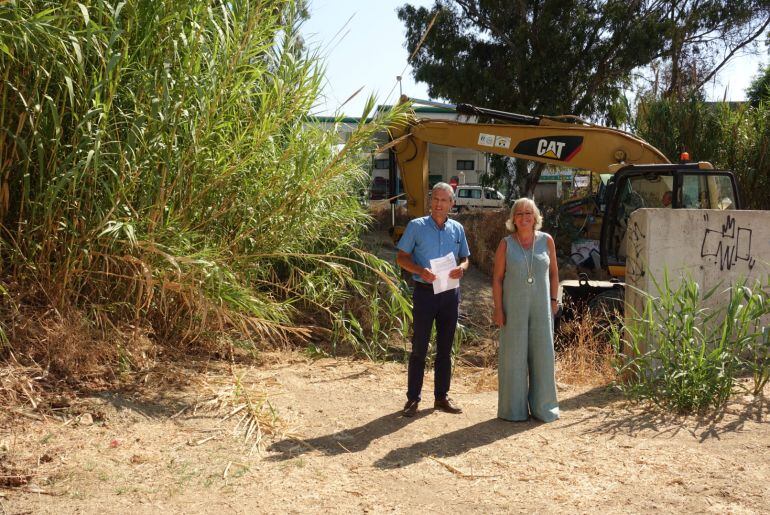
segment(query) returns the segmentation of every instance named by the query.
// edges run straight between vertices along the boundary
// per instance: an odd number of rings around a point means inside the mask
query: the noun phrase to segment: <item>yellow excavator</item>
[[[427,215],[428,209],[429,143],[530,160],[550,165],[590,171],[597,174],[612,174],[605,191],[599,248],[601,265],[613,277],[613,281],[563,281],[562,286],[572,297],[590,299],[598,295],[617,300],[625,273],[625,237],[627,220],[633,210],[644,207],[704,209],[741,209],[736,179],[732,172],[715,170],[709,162],[690,162],[672,163],[657,149],[643,140],[627,132],[590,123],[574,116],[531,116],[505,112],[463,104],[446,104],[402,97],[400,101],[425,104],[454,111],[459,115],[489,119],[489,123],[475,123],[409,116],[406,123],[390,126],[391,148],[397,162],[405,192],[407,214],[411,218]],[[393,226],[392,237],[397,242],[404,228]]]

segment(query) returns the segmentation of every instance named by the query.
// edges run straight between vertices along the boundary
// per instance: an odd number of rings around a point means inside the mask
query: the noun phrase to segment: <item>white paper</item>
[[[436,294],[459,287],[459,279],[454,279],[449,277],[450,271],[458,266],[453,253],[451,252],[441,258],[430,259],[430,267],[431,271],[436,277],[433,283],[434,294]]]

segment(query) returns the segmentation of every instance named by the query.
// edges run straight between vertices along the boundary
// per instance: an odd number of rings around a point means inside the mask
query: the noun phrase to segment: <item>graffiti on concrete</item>
[[[643,260],[643,252],[646,236],[642,231],[637,222],[633,222],[629,227],[627,231],[626,238],[627,245],[626,252],[626,275],[627,281],[633,284],[638,282],[645,274],[645,264]]]
[[[725,223],[718,229],[706,228],[704,233],[701,250],[701,258],[714,258],[713,263],[719,266],[719,270],[730,270],[741,261],[747,262],[749,270],[753,269],[756,261],[751,254],[751,248],[752,230],[738,225],[734,217],[727,214]],[[704,216],[704,221],[709,222],[708,212]]]

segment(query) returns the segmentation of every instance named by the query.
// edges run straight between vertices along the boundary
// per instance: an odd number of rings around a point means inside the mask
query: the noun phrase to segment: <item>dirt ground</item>
[[[0,433],[1,463],[32,466],[34,473],[26,487],[0,490],[1,513],[320,513],[435,513],[550,512],[672,512],[765,513],[770,502],[770,429],[767,400],[740,397],[716,418],[667,417],[628,404],[604,388],[560,387],[562,419],[552,424],[506,422],[496,418],[495,377],[489,369],[463,369],[457,374],[451,391],[465,411],[457,416],[434,411],[426,401],[415,418],[407,420],[398,414],[404,399],[405,366],[330,359],[311,360],[299,354],[264,355],[259,365],[239,365],[234,370],[254,399],[267,397],[284,422],[283,435],[265,436],[263,449],[252,449],[253,438],[245,441],[236,416],[225,419],[228,410],[205,410],[208,402],[233,388],[230,373],[224,364],[198,364],[166,373],[190,378],[185,388],[163,390],[164,377],[159,374],[134,391],[102,392],[76,402],[67,421],[5,416]]]
[[[97,391],[62,401],[58,416],[42,416],[36,410],[4,409],[0,421],[0,514],[43,513],[400,513],[587,512],[612,513],[673,512],[766,513],[770,502],[770,397],[737,396],[725,410],[711,417],[676,417],[628,403],[608,388],[558,384],[562,418],[553,424],[505,422],[496,418],[496,376],[494,368],[462,365],[455,372],[451,395],[465,410],[458,416],[433,411],[431,402],[423,402],[417,417],[406,419],[399,413],[405,399],[406,366],[331,358],[313,359],[300,352],[261,353],[252,361],[233,365],[214,361],[167,364],[144,375],[121,391]],[[464,322],[475,330],[479,347],[493,345],[493,334],[485,334],[490,310],[488,278],[475,272],[464,279]],[[262,412],[258,428],[243,418],[246,399]],[[432,373],[427,374],[424,392],[432,392]],[[261,431],[261,446],[253,446]]]

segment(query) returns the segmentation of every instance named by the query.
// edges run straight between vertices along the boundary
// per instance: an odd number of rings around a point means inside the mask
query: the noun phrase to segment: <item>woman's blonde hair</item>
[[[539,230],[542,226],[543,219],[540,210],[532,199],[525,197],[518,199],[514,202],[505,225],[510,232],[516,233],[517,229],[514,222],[514,216],[518,207],[531,207],[533,211],[535,219],[534,230]]]

